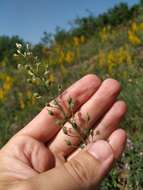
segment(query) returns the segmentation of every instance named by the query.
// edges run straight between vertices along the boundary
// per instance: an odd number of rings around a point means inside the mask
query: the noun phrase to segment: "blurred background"
[[[40,0],[42,1],[27,0],[23,1],[19,0],[6,0],[0,2],[0,93],[0,146],[4,145],[10,137],[18,131],[36,115],[47,102],[58,94],[57,86],[62,85],[63,89],[84,75],[90,73],[96,74],[103,79],[110,77],[117,79],[122,84],[123,90],[120,96],[128,103],[128,113],[121,126],[128,131],[128,141],[126,151],[121,159],[101,186],[101,190],[135,190],[143,190],[143,100],[143,6],[143,0],[128,0],[124,1],[116,0],[75,0],[71,1],[63,0]]]

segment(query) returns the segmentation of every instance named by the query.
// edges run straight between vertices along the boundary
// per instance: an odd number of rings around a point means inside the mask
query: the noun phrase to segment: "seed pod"
[[[81,149],[85,148],[86,145],[82,143],[81,142],[80,147]]]
[[[77,130],[78,126],[76,123],[77,122],[73,122],[71,123],[73,128],[73,129]]]
[[[68,132],[66,127],[63,127],[62,129],[64,134],[66,134],[67,136]]]
[[[55,99],[53,101],[54,106],[55,105],[59,105],[58,101]]]
[[[56,120],[55,124],[56,122],[56,126],[57,125],[61,127],[62,128],[64,124],[63,121],[60,120]]]
[[[69,140],[65,140],[65,141],[68,146],[72,145],[71,141]]]
[[[69,109],[73,109],[74,105],[73,101],[71,97],[69,97],[68,100],[67,99]]]
[[[53,116],[54,114],[54,112],[50,110],[48,110],[49,115]]]

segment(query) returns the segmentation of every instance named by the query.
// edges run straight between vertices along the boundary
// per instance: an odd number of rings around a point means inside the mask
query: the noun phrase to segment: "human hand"
[[[116,128],[125,114],[126,110],[125,102],[116,100],[121,88],[118,82],[112,79],[108,79],[102,82],[94,75],[87,75],[78,81],[65,91],[59,100],[66,112],[66,102],[68,97],[71,97],[75,103],[74,112],[78,117],[79,111],[83,118],[89,114],[90,116],[90,121],[87,127],[93,127],[95,136],[96,143],[90,144],[83,150],[77,149],[76,150],[66,144],[65,140],[67,137],[59,127],[55,123],[56,118],[61,114],[57,110],[55,116],[50,116],[47,111],[46,107],[24,128],[13,137],[0,151],[0,190],[55,190],[59,189],[63,190],[96,189],[99,184],[109,171],[113,164],[120,156],[124,148],[126,140],[126,133],[121,129]],[[79,143],[77,138],[69,137],[73,143]],[[82,124],[77,118],[77,123],[81,126]],[[70,127],[70,123],[66,123],[65,126]]]

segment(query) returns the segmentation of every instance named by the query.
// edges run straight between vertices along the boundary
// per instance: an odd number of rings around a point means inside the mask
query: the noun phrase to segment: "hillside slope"
[[[50,71],[50,74],[46,76],[48,82],[54,83],[50,90],[51,91],[45,91],[43,86],[40,86],[38,80],[32,78],[31,84],[26,82],[28,76],[25,70],[19,71],[16,66],[5,57],[0,63],[0,121],[0,142],[1,146],[17,131],[21,128],[42,108],[46,101],[47,101],[57,94],[56,84],[62,84],[64,88],[84,75],[88,73],[92,73],[96,74],[103,79],[112,77],[120,81],[124,90],[119,97],[122,98],[128,103],[128,113],[121,127],[125,128],[128,132],[128,140],[126,153],[124,155],[117,165],[116,169],[112,171],[108,178],[103,184],[101,188],[103,190],[119,190],[117,189],[124,190],[141,190],[143,186],[143,139],[143,84],[143,20],[143,13],[139,13],[141,14],[129,21],[116,26],[107,25],[106,27],[101,27],[101,29],[97,31],[89,37],[83,35],[70,37],[72,38],[66,40],[61,44],[54,42],[51,48],[42,46],[42,56],[41,65],[46,68],[47,64]],[[25,64],[24,59],[17,57],[14,58],[14,63]],[[41,93],[43,98],[38,101],[35,97],[35,92]]]

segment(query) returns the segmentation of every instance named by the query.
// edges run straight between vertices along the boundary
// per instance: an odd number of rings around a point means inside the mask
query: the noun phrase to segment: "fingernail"
[[[113,152],[110,146],[106,141],[102,140],[99,141],[95,143],[89,147],[88,152],[98,160],[102,162],[103,162],[110,158],[111,157],[113,157]]]

